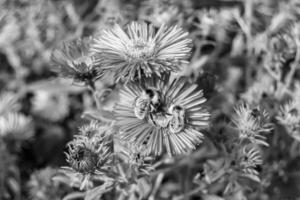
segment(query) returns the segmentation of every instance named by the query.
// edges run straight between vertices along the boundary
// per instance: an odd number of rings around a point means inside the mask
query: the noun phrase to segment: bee
[[[175,105],[176,106],[171,106],[170,110],[172,115],[170,120],[169,123],[169,131],[172,133],[178,133],[184,129],[185,123],[185,110],[181,106]]]
[[[166,128],[168,125],[170,120],[170,116],[166,114],[164,114],[160,112],[154,114],[152,114],[150,118],[151,122],[156,126],[163,127],[161,128]]]
[[[145,119],[151,111],[152,112],[156,111],[156,110],[160,103],[160,94],[157,90],[151,89],[146,89],[146,90],[142,92],[141,96],[136,98],[134,105],[134,112],[137,118],[141,119]]]

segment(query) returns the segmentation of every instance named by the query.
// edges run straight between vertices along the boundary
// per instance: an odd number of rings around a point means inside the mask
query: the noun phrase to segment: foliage
[[[0,161],[0,199],[29,200],[62,199],[66,200],[81,199],[85,200],[114,199],[118,200],[169,199],[175,200],[192,199],[217,200],[300,199],[299,174],[300,134],[300,6],[297,0],[231,0],[183,0],[93,0],[89,1],[21,0],[0,0]]]

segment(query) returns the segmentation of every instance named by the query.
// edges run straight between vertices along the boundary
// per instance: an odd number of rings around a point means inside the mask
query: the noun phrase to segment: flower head
[[[0,115],[6,114],[13,111],[14,112],[19,110],[20,106],[18,102],[18,99],[16,95],[10,92],[2,92],[0,95]]]
[[[0,117],[0,137],[7,138],[5,139],[20,140],[25,140],[30,138],[34,135],[32,124],[32,120],[29,118],[21,114],[15,113],[8,113],[7,115],[3,116]]]
[[[270,123],[268,123],[268,115],[265,111],[258,108],[251,109],[246,103],[235,108],[235,112],[236,112],[235,116],[233,118],[233,122],[239,132],[239,137],[242,139],[246,139],[250,140],[250,142],[267,146],[269,145],[265,142],[265,136],[261,135],[262,133],[269,132],[272,128]]]
[[[115,106],[116,123],[120,128],[121,136],[126,140],[134,143],[138,145],[145,145],[147,154],[161,155],[165,149],[169,155],[181,154],[193,149],[202,141],[203,135],[199,130],[206,127],[208,124],[209,114],[202,105],[206,100],[203,96],[202,90],[197,91],[197,86],[188,84],[183,78],[171,80],[167,79],[162,81],[153,81],[153,79],[147,80],[144,86],[140,86],[133,83],[125,86],[120,93],[120,102]],[[145,99],[142,95],[146,93],[150,94]],[[137,104],[137,100],[146,102]],[[136,106],[140,106],[137,113]]]
[[[261,154],[257,148],[256,148],[252,145],[248,145],[246,146],[245,146],[236,153],[236,158],[233,158],[236,160],[238,169],[237,170],[241,171],[241,174],[239,175],[250,178],[256,181],[260,181],[259,177],[259,173],[257,170],[258,167],[262,165],[263,162],[262,161]]]
[[[71,78],[76,81],[88,83],[97,79],[101,77],[102,74],[100,70],[98,65],[95,64],[94,57],[89,54],[89,51],[91,39],[78,39],[67,42],[63,43],[62,46],[54,50],[52,54],[53,70],[60,75],[64,77]]]
[[[29,181],[27,185],[29,189],[30,199],[35,200],[46,200],[50,199],[55,200],[59,200],[63,198],[70,190],[70,188],[69,188],[64,185],[52,180],[53,176],[57,173],[57,170],[53,168],[47,167],[49,168],[42,169],[34,172],[31,176]]]
[[[51,121],[59,121],[65,118],[69,113],[69,105],[70,103],[67,95],[63,93],[54,92],[50,92],[43,90],[40,90],[36,91],[33,99],[32,100],[33,109],[33,113],[41,117]]]
[[[111,161],[111,152],[110,148],[106,145],[106,143],[101,142],[101,143],[94,140],[90,140],[90,139],[84,136],[78,136],[72,141],[68,144],[68,146],[69,152],[65,155],[67,155],[67,160],[73,169],[77,172],[85,174],[94,173],[97,171],[101,171],[101,170],[106,168]]]
[[[92,51],[97,55],[99,62],[103,64],[103,69],[115,72],[116,80],[135,80],[136,78],[140,79],[143,77],[150,77],[155,74],[161,77],[161,73],[174,71],[178,71],[179,69],[178,63],[186,59],[191,50],[189,46],[191,41],[187,37],[188,34],[176,26],[172,27],[161,26],[156,32],[153,25],[148,25],[144,23],[133,22],[127,26],[125,30],[118,25],[111,29],[104,31],[100,37],[95,39],[95,43],[92,47]]]
[[[277,117],[277,121],[278,120],[280,124],[284,125],[287,130],[288,134],[297,140],[300,141],[300,136],[299,132],[300,128],[300,103],[295,100],[294,100],[287,103],[282,106],[281,107],[279,114]]]

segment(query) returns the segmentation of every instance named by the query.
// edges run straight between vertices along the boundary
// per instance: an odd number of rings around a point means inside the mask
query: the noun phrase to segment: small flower
[[[188,84],[185,80],[180,78],[172,80],[156,81],[147,80],[143,87],[134,83],[124,86],[120,93],[120,102],[115,106],[116,125],[120,127],[121,137],[128,141],[135,143],[137,145],[145,145],[147,154],[151,154],[158,155],[162,154],[165,148],[169,155],[181,154],[193,149],[202,141],[203,135],[199,130],[205,128],[208,124],[209,114],[202,105],[206,101],[201,90],[197,90],[197,86]],[[147,101],[145,112],[146,113],[142,118],[135,113],[136,99],[138,98],[149,89],[159,92],[159,98],[152,98],[156,95],[150,97]]]
[[[105,132],[106,130],[107,132],[108,127],[105,126],[99,122],[95,120],[94,120],[89,123],[90,124],[84,125],[79,129],[80,135],[87,136],[85,137],[91,138],[98,135],[104,137],[106,135]]]
[[[115,25],[114,28],[105,31],[100,37],[95,39],[95,43],[92,48],[92,50],[97,56],[100,63],[103,64],[103,69],[106,70],[113,71],[117,80],[122,80],[131,81],[137,78],[140,79],[144,77],[150,77],[154,74],[158,76],[165,72],[178,71],[179,69],[178,62],[186,60],[191,50],[189,46],[191,42],[187,37],[188,33],[184,31],[176,26],[172,27],[161,26],[157,32],[153,25],[148,25],[144,23],[133,22],[127,26],[126,30],[123,30],[119,25]]]
[[[89,51],[91,39],[78,39],[67,42],[63,43],[62,46],[54,50],[52,54],[53,70],[60,75],[64,77],[71,78],[75,81],[79,82],[83,82],[87,84],[96,80],[100,78],[102,74],[100,70],[98,65],[95,64],[94,56],[89,55]]]
[[[30,179],[27,185],[29,190],[30,199],[35,200],[50,200],[48,199],[55,200],[60,200],[71,190],[67,186],[52,180],[53,176],[57,173],[57,170],[49,167],[44,169],[36,171],[32,174],[31,173]]]
[[[130,167],[131,173],[130,171],[131,176],[139,177],[143,176],[147,176],[153,169],[151,166],[151,161],[154,159],[151,157],[146,155],[145,146],[138,146],[134,144],[132,144],[126,141],[120,141],[120,146],[117,152],[121,159],[123,164],[126,163]]]
[[[288,134],[292,137],[299,141],[300,141],[300,136],[299,132],[300,128],[300,103],[295,100],[293,100],[283,105],[280,110],[279,115],[276,117],[280,124],[284,125],[287,130]]]
[[[9,112],[15,112],[19,110],[20,108],[20,103],[19,105],[17,95],[11,92],[2,92],[0,95],[0,115],[3,115],[8,113]]]
[[[39,91],[36,91],[34,96],[32,100],[32,105],[33,109],[32,112],[37,115],[43,118],[54,122],[59,121],[65,118],[69,113],[69,105],[70,103],[67,95],[63,93],[59,93],[55,92],[52,93],[47,91],[41,90],[37,90]]]
[[[269,145],[265,142],[266,137],[260,134],[267,132],[268,132],[272,129],[270,123],[268,123],[268,115],[265,111],[258,108],[251,109],[247,104],[244,104],[239,106],[235,108],[235,115],[233,118],[233,122],[239,132],[239,137],[242,139],[247,139],[251,141],[252,143],[261,144],[267,146]]]
[[[69,150],[67,154],[67,161],[75,171],[80,173],[87,174],[95,173],[96,171],[100,171],[107,168],[111,162],[111,153],[110,149],[105,143],[101,142],[101,143],[93,140],[89,140],[89,138],[82,136],[83,137],[78,136],[72,141],[68,144],[68,148]]]
[[[32,119],[21,114],[15,113],[8,113],[7,115],[3,116],[0,117],[0,137],[2,137],[6,139],[17,140],[17,141],[30,139],[33,135],[34,133],[32,125]]]
[[[246,101],[249,105],[257,106],[258,104],[259,106],[263,99],[264,100],[269,100],[268,102],[269,106],[272,102],[269,101],[274,101],[273,96],[274,98],[275,93],[274,82],[270,76],[265,75],[261,75],[248,89],[245,93],[242,94],[242,99]]]
[[[244,176],[252,179],[259,182],[260,181],[259,177],[259,173],[257,170],[258,167],[262,165],[263,161],[262,160],[261,155],[258,149],[257,149],[252,145],[247,145],[237,152],[237,158],[235,158],[237,161],[238,167],[241,172],[241,176]]]

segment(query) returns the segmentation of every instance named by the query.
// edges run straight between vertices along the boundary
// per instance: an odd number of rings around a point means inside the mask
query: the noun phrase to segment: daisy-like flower
[[[133,83],[125,86],[120,93],[120,101],[115,108],[116,123],[120,128],[120,133],[122,138],[137,145],[145,145],[146,154],[160,155],[166,150],[169,155],[181,154],[195,148],[203,139],[203,134],[199,131],[208,125],[209,114],[202,105],[206,100],[203,96],[202,90],[197,90],[197,85],[191,85],[187,83],[181,77],[180,79],[155,81],[151,80],[146,80],[144,86],[140,86]],[[136,112],[136,106],[140,106],[139,111],[144,112],[142,116]],[[144,99],[143,94],[148,92],[148,97]],[[136,104],[141,101],[145,103]]]
[[[109,135],[110,134],[109,131],[111,128],[111,127],[104,125],[101,123],[95,120],[93,120],[88,124],[84,125],[79,128],[80,135],[81,135],[85,136],[89,138],[93,138],[95,136],[104,137]]]
[[[90,140],[90,139],[84,136],[78,136],[72,141],[68,144],[68,148],[69,150],[67,154],[66,152],[67,157],[67,161],[75,171],[84,174],[89,174],[97,172],[107,168],[112,161],[111,156],[111,151],[107,144],[103,142],[98,142],[94,140]]]
[[[100,78],[102,74],[98,66],[95,62],[94,57],[89,54],[89,51],[91,40],[90,38],[81,39],[73,40],[68,42],[64,42],[60,47],[54,50],[51,57],[53,65],[52,64],[53,71],[64,77],[71,78],[75,81],[79,82],[83,82],[88,85],[92,82]]]
[[[265,142],[266,137],[261,133],[269,132],[272,128],[271,125],[268,121],[268,115],[265,111],[258,108],[251,109],[249,105],[245,104],[244,104],[235,108],[235,114],[233,118],[233,122],[239,132],[239,137],[242,139],[248,139],[250,142],[267,146],[269,145]]]
[[[39,90],[35,92],[34,97],[32,100],[33,109],[33,113],[41,117],[54,122],[59,121],[65,118],[69,113],[69,105],[70,103],[67,95],[63,93],[51,92],[50,92],[43,90]]]
[[[47,199],[56,200],[61,200],[67,193],[71,191],[71,188],[68,188],[67,186],[53,180],[52,181],[53,176],[57,173],[57,170],[49,167],[44,169],[36,171],[32,174],[29,181],[27,185],[29,189],[29,191],[30,199],[35,200],[49,200]]]
[[[259,173],[257,170],[258,167],[262,165],[263,162],[262,161],[261,155],[258,149],[257,149],[252,145],[248,145],[244,147],[239,151],[238,151],[235,159],[237,162],[238,170],[241,171],[241,176],[247,177],[251,179],[259,182],[260,181],[259,177]]]
[[[7,115],[3,116],[0,117],[0,137],[4,137],[2,138],[7,139],[15,140],[17,141],[30,139],[33,136],[34,132],[32,125],[32,121],[31,118],[29,118],[21,114],[17,113],[8,113]]]
[[[144,77],[150,77],[154,74],[158,76],[165,72],[178,71],[179,69],[179,63],[186,60],[191,50],[190,46],[191,40],[187,39],[188,33],[176,26],[172,27],[167,27],[163,25],[156,31],[154,25],[148,25],[145,23],[133,22],[127,26],[125,30],[118,25],[116,25],[111,29],[104,31],[102,35],[94,40],[94,45],[92,46],[92,50],[97,57],[99,62],[103,65],[103,69],[114,72],[116,79],[130,81],[143,78]]]
[[[289,135],[299,141],[300,141],[300,136],[299,132],[300,128],[300,106],[298,101],[294,100],[282,105],[278,116],[276,117],[280,124],[284,125]]]
[[[19,110],[20,109],[20,105],[17,98],[16,94],[9,92],[2,92],[0,95],[0,115],[3,115],[9,112],[15,112]]]

